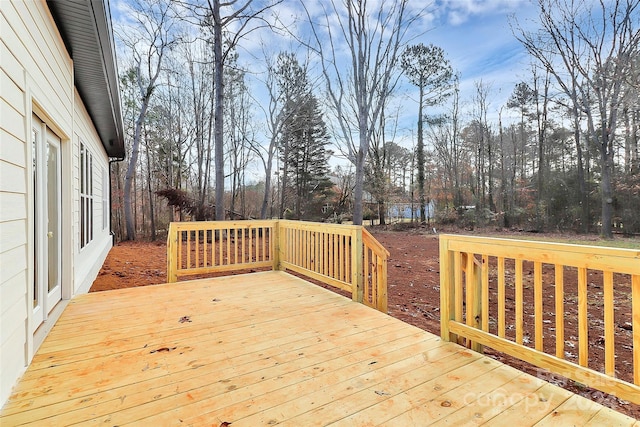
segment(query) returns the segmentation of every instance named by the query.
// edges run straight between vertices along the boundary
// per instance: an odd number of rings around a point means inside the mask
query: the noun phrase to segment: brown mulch
[[[427,228],[407,229],[395,232],[392,227],[372,229],[373,234],[391,253],[388,265],[388,306],[390,315],[435,334],[440,335],[440,296],[438,236]],[[92,292],[162,283],[166,282],[166,246],[164,241],[152,242],[136,241],[118,243],[111,251],[91,289]],[[527,363],[486,348],[486,354],[505,363],[559,385],[564,388],[640,420],[640,406],[624,401],[556,375],[550,375]],[[616,354],[616,366],[619,371],[618,376],[628,379],[633,372],[624,372],[624,366],[632,367],[631,352]],[[600,345],[589,345],[589,360],[604,361],[604,347]],[[525,291],[525,315],[533,306],[533,294]],[[577,303],[566,302],[564,307],[568,315],[577,311]],[[576,273],[568,272],[565,276],[565,283],[574,283]],[[566,340],[574,339],[572,328],[568,326],[564,336]],[[544,296],[546,307],[553,304],[553,293]],[[590,335],[597,341],[603,331],[590,331]],[[627,313],[616,313],[616,322],[625,323],[618,316],[626,317]],[[630,331],[616,331],[618,341],[618,334],[631,336]],[[524,331],[529,336],[533,336],[533,331]],[[545,350],[549,351],[545,341]]]

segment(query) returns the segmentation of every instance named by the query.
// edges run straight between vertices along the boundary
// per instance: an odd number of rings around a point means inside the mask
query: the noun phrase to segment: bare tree
[[[549,104],[549,94],[550,78],[548,69],[543,76],[538,76],[538,71],[534,66],[533,71],[533,88],[535,99],[535,116],[537,127],[537,178],[536,211],[537,227],[540,231],[544,225],[544,216],[542,210],[542,203],[544,195],[545,167],[545,161],[544,157],[546,137],[549,126],[548,116]]]
[[[421,43],[406,48],[401,57],[401,66],[408,79],[419,89],[417,135],[416,157],[418,173],[418,187],[420,206],[420,222],[426,222],[425,205],[425,154],[423,125],[425,116],[424,107],[440,104],[449,94],[448,89],[450,88],[453,71],[449,61],[445,58],[444,49],[433,45],[426,46]]]
[[[581,0],[538,0],[539,17],[541,28],[535,32],[526,31],[516,24],[513,32],[530,54],[549,71],[565,95],[570,98],[574,120],[579,121],[581,116],[586,117],[589,142],[597,148],[600,155],[601,178],[602,236],[612,238],[613,188],[612,183],[614,143],[619,111],[629,85],[624,84],[627,76],[631,76],[632,59],[637,55],[640,38],[640,32],[638,15],[640,4],[638,0],[591,1]]]
[[[127,37],[120,35],[123,43],[131,50],[133,58],[133,64],[131,68],[134,74],[140,100],[139,108],[135,122],[132,147],[131,153],[125,177],[124,192],[124,203],[126,230],[126,240],[135,240],[135,229],[131,203],[131,190],[137,164],[140,144],[144,122],[151,99],[157,87],[158,79],[162,70],[163,61],[168,50],[177,43],[178,39],[173,29],[172,5],[169,0],[162,1],[138,0],[130,5],[132,18],[136,21],[137,31]]]
[[[277,86],[277,81],[275,73],[275,66],[267,59],[267,75],[264,84],[268,94],[268,106],[266,110],[263,110],[265,114],[267,131],[269,135],[269,145],[265,148],[259,145],[253,145],[252,148],[257,154],[261,161],[265,172],[265,184],[263,197],[260,209],[260,219],[266,219],[272,192],[272,174],[273,162],[278,145],[278,136],[282,125],[281,102]]]
[[[377,204],[377,212],[380,226],[386,224],[386,208],[385,204],[392,190],[390,176],[391,148],[396,145],[392,141],[395,137],[398,124],[398,119],[399,111],[396,111],[394,115],[388,118],[384,108],[383,109],[379,119],[381,123],[373,134],[370,144],[368,156],[365,166],[365,175],[367,182],[365,185],[366,190],[370,193]],[[387,127],[392,127],[391,135],[387,135]],[[386,126],[388,122],[390,126]],[[390,141],[386,141],[388,137]]]
[[[476,94],[474,98],[475,117],[474,122],[477,128],[476,134],[477,150],[477,177],[479,201],[479,207],[483,210],[488,202],[488,207],[491,211],[495,211],[495,205],[493,197],[493,154],[493,147],[490,132],[489,123],[487,119],[488,107],[488,98],[490,91],[491,85],[480,80],[475,82]]]
[[[232,216],[238,217],[238,211],[236,203],[240,198],[239,215],[243,218],[247,217],[245,201],[245,172],[248,164],[252,159],[252,149],[255,145],[253,135],[250,99],[245,79],[246,72],[235,65],[225,68],[225,89],[226,93],[225,102],[225,112],[229,125],[225,128],[228,158],[230,168],[231,190],[229,210]],[[234,55],[234,65],[238,55]]]
[[[251,32],[266,24],[262,19],[263,13],[284,0],[275,0],[266,4],[252,0],[229,0],[221,2],[220,0],[189,0],[190,6],[199,20],[198,24],[202,25],[211,31],[211,40],[213,48],[213,59],[214,69],[213,78],[214,100],[214,120],[213,125],[214,133],[215,193],[215,215],[217,220],[225,220],[224,197],[224,114],[224,75],[223,70],[230,54],[236,47],[241,39]],[[264,25],[253,25],[256,21]]]
[[[332,0],[322,3],[323,12],[322,23],[316,22],[307,7],[302,3],[311,27],[312,42],[304,44],[318,56],[327,88],[328,97],[344,142],[343,147],[349,161],[355,165],[353,224],[362,224],[363,214],[362,204],[365,161],[373,134],[379,124],[379,118],[386,100],[392,95],[397,83],[399,54],[407,40],[409,25],[419,18],[419,14],[411,14],[408,8],[408,0],[380,1],[373,7],[365,0],[346,0],[342,2]],[[342,59],[339,54],[345,46],[348,53],[348,60]]]

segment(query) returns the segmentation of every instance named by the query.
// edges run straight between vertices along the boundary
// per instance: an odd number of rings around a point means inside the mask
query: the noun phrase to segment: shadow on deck
[[[455,425],[470,424],[511,425],[640,425],[635,420],[498,362],[281,271],[273,271],[80,295],[74,298],[37,353],[33,361],[0,414],[0,425],[54,425],[85,424],[119,425],[218,425],[249,426],[284,424],[294,426],[321,425]]]

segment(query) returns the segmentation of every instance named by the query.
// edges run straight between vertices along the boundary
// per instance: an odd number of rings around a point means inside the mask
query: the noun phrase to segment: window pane
[[[81,196],[80,206],[81,210],[80,215],[81,219],[80,220],[80,246],[81,248],[85,246],[85,237],[84,239],[85,233],[85,215],[84,202],[84,198],[85,197]]]
[[[89,201],[89,210],[90,214],[88,215],[89,219],[89,241],[93,240],[93,199],[90,198],[88,201]]]
[[[80,190],[81,194],[84,194],[84,184],[85,172],[84,157],[85,159],[84,152],[84,145],[81,144],[80,149]]]

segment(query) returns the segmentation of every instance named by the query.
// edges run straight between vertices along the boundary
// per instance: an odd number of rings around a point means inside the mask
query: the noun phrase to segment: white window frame
[[[93,155],[86,145],[80,140],[80,183],[79,187],[80,195],[79,199],[80,203],[80,231],[80,249],[84,248],[93,240],[94,234],[94,209],[93,172]]]

